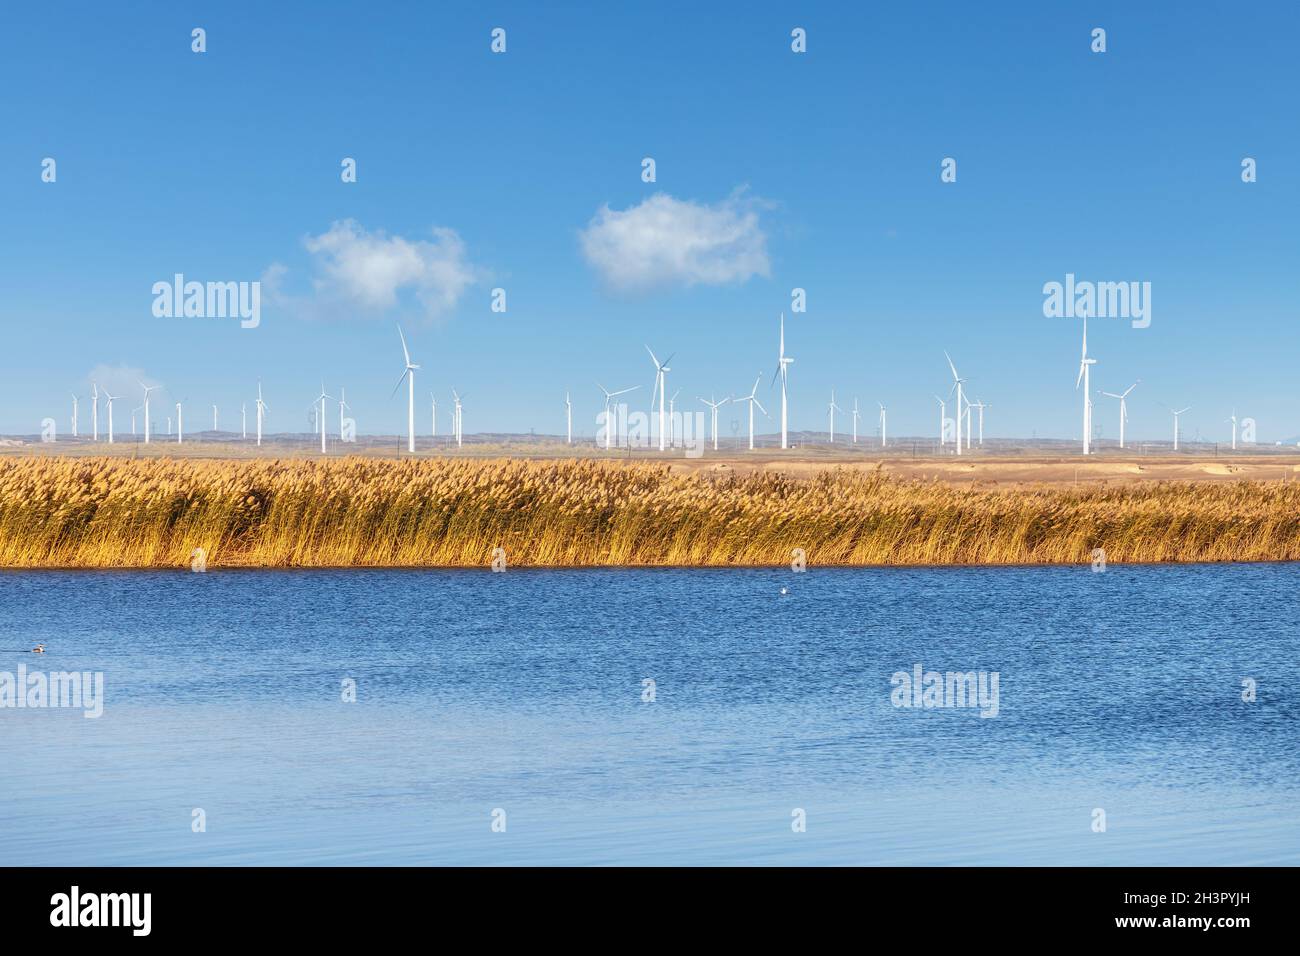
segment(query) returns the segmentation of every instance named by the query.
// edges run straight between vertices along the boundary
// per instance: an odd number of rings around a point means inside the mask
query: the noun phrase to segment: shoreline
[[[383,571],[425,572],[480,571],[491,573],[490,564],[432,565],[379,564],[295,565],[209,564],[205,572],[285,572],[345,571],[352,572]],[[790,572],[789,564],[734,564],[616,564],[560,565],[518,564],[509,566],[508,571],[571,572],[607,571],[696,571],[759,570]],[[903,571],[948,569],[957,570],[986,569],[1019,570],[1066,568],[1090,570],[1091,562],[985,563],[932,563],[818,564],[810,561],[806,570],[896,570]],[[192,573],[187,564],[168,565],[0,565],[0,575],[31,572],[46,573],[84,572],[169,573],[181,572]],[[1107,561],[1107,568],[1213,567],[1226,566],[1290,565],[1300,563],[1300,558],[1281,559],[1262,558],[1246,560]]]

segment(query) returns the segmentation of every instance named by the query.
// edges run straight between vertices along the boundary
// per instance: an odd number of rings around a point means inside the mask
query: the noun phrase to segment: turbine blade
[[[410,367],[410,356],[405,341],[404,336],[399,323],[398,329],[404,354],[405,366]]]

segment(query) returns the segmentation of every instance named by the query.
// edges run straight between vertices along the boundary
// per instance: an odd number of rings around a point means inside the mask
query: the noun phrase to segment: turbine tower
[[[1120,404],[1119,407],[1120,421],[1119,428],[1119,449],[1125,448],[1125,427],[1127,420],[1126,399],[1128,395],[1139,382],[1135,382],[1127,389],[1121,393],[1111,393],[1103,391],[1101,392],[1104,396],[1118,399]]]
[[[666,386],[665,377],[667,372],[671,371],[668,364],[672,358],[671,354],[666,362],[661,363],[647,344],[646,348],[656,369],[654,389],[652,393],[651,408],[653,410],[656,391],[659,399],[659,449],[662,453],[665,449],[665,398],[664,391]]]
[[[750,402],[749,413],[749,449],[754,450],[754,416],[753,412],[756,405],[767,416],[766,411],[756,397],[756,391],[762,377],[762,372],[756,378],[753,389],[749,395],[737,401]]]
[[[834,437],[835,413],[838,411],[843,411],[835,402],[834,390],[832,390],[830,402],[828,406],[830,444],[834,445]]]
[[[961,456],[962,450],[961,431],[963,392],[963,387],[965,380],[960,377],[950,356],[945,351],[945,355],[951,370],[954,381],[953,388],[950,392],[950,396],[954,391],[956,395],[956,453]]]
[[[699,400],[708,406],[711,411],[711,427],[714,451],[718,451],[718,409],[722,405],[732,400],[729,396],[720,401],[706,400],[701,397]]]
[[[256,430],[256,443],[260,447],[262,443],[264,413],[269,410],[269,406],[264,403],[262,396],[262,387],[259,380],[257,397],[255,406]]]
[[[945,400],[937,395],[933,395],[940,408],[940,418],[939,441],[940,449],[946,444],[945,428],[946,422],[946,404]]]
[[[1090,377],[1090,367],[1096,363],[1095,359],[1089,358],[1087,353],[1086,316],[1084,317],[1083,328],[1081,360],[1076,385],[1076,391],[1082,382],[1083,388],[1083,455],[1091,454],[1091,423],[1092,405],[1089,385]]]
[[[144,410],[144,442],[149,444],[150,438],[150,416],[149,393],[159,387],[157,386],[147,386],[142,382],[139,383],[144,391],[143,412]]]
[[[107,440],[110,444],[114,442],[113,419],[113,403],[117,397],[111,395],[105,388],[104,393],[106,399],[107,415]]]
[[[415,453],[414,423],[414,371],[421,367],[412,363],[410,357],[400,325],[397,325],[404,355],[404,370],[393,392],[394,396],[404,380],[408,381],[408,453]]]
[[[345,410],[350,410],[350,406],[345,402],[345,388],[341,387],[339,401],[340,429],[340,441],[343,441],[344,421],[344,416]]]
[[[1174,439],[1173,450],[1176,452],[1179,446],[1179,416],[1183,413],[1189,410],[1191,406],[1178,410],[1171,410],[1174,418]]]
[[[97,383],[92,383],[92,419],[93,441],[97,443],[99,434],[98,423],[98,403],[99,393]]]
[[[605,420],[606,440],[605,447],[608,451],[611,446],[611,434],[615,430],[613,421],[611,417],[611,399],[616,396],[636,390],[641,386],[634,386],[611,392],[606,389],[597,381],[598,388],[602,391],[605,401]]]
[[[333,398],[325,393],[324,386],[322,381],[320,394],[313,403],[319,402],[320,406],[319,412],[317,416],[320,428],[321,452],[322,456],[327,453],[326,444],[326,437],[325,400]]]
[[[71,421],[73,438],[78,437],[78,396],[72,392],[72,414]]]
[[[570,393],[566,390],[565,402],[566,408],[566,443],[572,445],[572,409]]]
[[[177,444],[183,443],[183,417],[182,402],[176,401],[177,429]]]
[[[978,443],[982,448],[983,440],[983,416],[985,408],[989,406],[981,402],[968,403],[968,408],[978,409]]]
[[[887,411],[886,406],[882,403],[878,403],[880,410],[879,424],[881,432],[881,449],[887,448]]]
[[[858,398],[855,396],[852,414],[852,442],[856,445],[858,438],[858,424],[860,416],[859,409]]]
[[[778,365],[773,377],[772,385],[779,374],[781,382],[781,449],[788,449],[788,410],[787,399],[788,366],[794,363],[794,359],[786,356],[784,344],[784,317],[782,312],[780,319],[780,337],[779,342]]]

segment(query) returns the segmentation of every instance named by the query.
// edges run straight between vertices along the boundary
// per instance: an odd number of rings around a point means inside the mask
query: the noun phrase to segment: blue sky
[[[1152,282],[1151,327],[1105,318],[1090,322],[1094,386],[1116,391],[1141,378],[1130,404],[1130,436],[1168,438],[1171,406],[1191,405],[1182,433],[1226,440],[1229,411],[1257,419],[1261,442],[1300,434],[1292,374],[1300,313],[1297,13],[1294,5],[972,4],[695,4],[317,4],[292,12],[260,4],[49,4],[6,10],[0,36],[3,134],[0,147],[0,433],[33,433],[46,414],[66,425],[69,398],[99,365],[139,370],[192,410],[217,402],[228,425],[262,378],[275,430],[302,430],[322,376],[331,394],[344,385],[362,433],[395,432],[404,426],[397,320],[411,340],[421,410],[433,388],[443,407],[453,385],[466,394],[465,431],[561,431],[565,388],[574,394],[576,431],[594,433],[598,389],[653,382],[644,344],[674,357],[670,394],[741,393],[775,365],[777,315],[787,312],[792,428],[822,428],[832,386],[841,405],[888,403],[891,434],[932,434],[935,392],[947,393],[946,348],[988,410],[989,435],[1077,437],[1078,320],[1044,318],[1042,284],[1065,278]],[[255,330],[231,320],[153,316],[151,286],[179,272],[199,281],[276,280]],[[1107,438],[1116,434],[1114,403],[1098,397],[1097,420]],[[790,316],[791,288],[807,289],[808,312]],[[808,53],[791,53],[791,28],[807,29]],[[191,28],[207,29],[207,53],[191,53]],[[492,28],[507,30],[507,53],[489,52]],[[957,183],[940,182],[942,158],[958,160]],[[357,159],[358,182],[340,182],[342,158]],[[1242,184],[1240,162],[1255,157],[1259,182]],[[1107,29],[1107,53],[1090,52],[1090,31]],[[490,311],[492,288],[506,289],[508,312]],[[41,182],[42,158],[57,160],[57,182]],[[645,156],[657,161],[657,183],[640,181]],[[705,243],[701,253],[681,253],[683,235]]]

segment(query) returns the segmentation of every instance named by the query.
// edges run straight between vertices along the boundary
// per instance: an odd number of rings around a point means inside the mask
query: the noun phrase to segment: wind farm
[[[1014,480],[1031,461],[1042,481],[1119,481],[1169,471],[1157,463],[1172,455],[1188,481],[1223,472],[1216,464],[1231,459],[1230,475],[1277,468],[1275,463],[1298,456],[1296,441],[1255,441],[1255,422],[1229,408],[1222,437],[1186,436],[1180,418],[1192,407],[1168,408],[1174,418],[1168,436],[1147,436],[1135,441],[1129,431],[1129,404],[1140,379],[1121,391],[1095,390],[1118,403],[1116,438],[1105,438],[1095,422],[1092,379],[1098,361],[1089,351],[1086,319],[1081,326],[1081,347],[1073,384],[1082,404],[1078,438],[986,436],[985,416],[992,403],[972,398],[968,380],[948,352],[940,350],[932,378],[906,398],[918,421],[924,421],[927,394],[939,409],[938,427],[932,432],[895,432],[890,423],[891,402],[877,401],[876,441],[860,441],[860,400],[846,412],[830,388],[823,429],[790,429],[790,411],[801,395],[790,383],[786,320],[778,315],[777,363],[765,390],[761,372],[747,391],[699,400],[706,412],[679,406],[680,388],[668,393],[667,380],[676,352],[662,362],[648,344],[643,348],[651,364],[648,408],[635,403],[640,383],[612,390],[593,380],[601,398],[583,429],[571,389],[565,391],[551,430],[464,432],[464,392],[448,384],[449,428],[439,432],[437,389],[431,390],[428,433],[416,429],[414,401],[416,365],[404,329],[397,327],[403,365],[390,399],[406,386],[405,433],[373,432],[348,427],[354,407],[341,384],[336,398],[323,380],[307,408],[306,430],[267,430],[270,407],[259,378],[246,393],[252,400],[255,430],[249,435],[245,398],[237,431],[221,431],[218,403],[211,403],[212,429],[186,434],[183,397],[174,401],[175,420],[168,416],[167,434],[176,440],[157,445],[152,413],[153,393],[169,394],[167,385],[139,380],[144,431],[123,436],[114,430],[113,405],[118,396],[90,381],[91,429],[88,435],[79,428],[80,398],[73,390],[68,433],[50,439],[36,434],[0,436],[0,454],[231,457],[516,457],[526,459],[616,457],[621,459],[675,461],[686,471],[712,465],[739,471],[763,470],[805,473],[808,467],[871,467],[942,476],[978,473],[984,481]],[[719,415],[726,405],[745,406],[726,436]],[[371,422],[385,418],[385,402],[372,400],[361,417]],[[762,397],[768,391],[781,407],[778,432]],[[326,402],[337,401],[337,428],[331,428]],[[851,420],[848,441],[837,428],[841,414]],[[100,397],[104,399],[107,428],[100,434]],[[948,378],[947,394],[926,392]],[[970,460],[964,472],[953,463]],[[1186,458],[1203,459],[1201,468]]]

